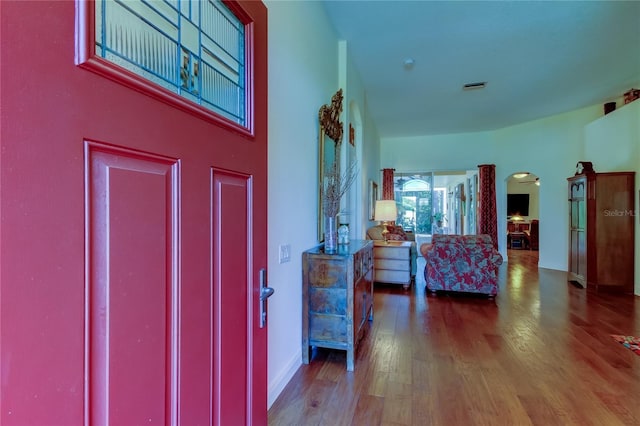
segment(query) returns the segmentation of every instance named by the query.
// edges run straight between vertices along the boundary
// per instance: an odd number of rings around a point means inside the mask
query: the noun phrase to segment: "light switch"
[[[291,261],[290,260],[290,256],[291,248],[290,244],[284,244],[279,246],[279,262],[280,264]]]

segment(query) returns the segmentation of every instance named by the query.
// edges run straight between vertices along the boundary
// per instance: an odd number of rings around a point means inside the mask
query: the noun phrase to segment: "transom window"
[[[97,0],[95,25],[96,55],[104,58],[179,95],[215,112],[240,125],[246,126],[247,114],[245,61],[245,25],[219,0]]]

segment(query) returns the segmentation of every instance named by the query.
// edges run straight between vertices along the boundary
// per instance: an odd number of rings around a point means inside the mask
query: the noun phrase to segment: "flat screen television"
[[[507,216],[529,216],[529,194],[507,194]]]

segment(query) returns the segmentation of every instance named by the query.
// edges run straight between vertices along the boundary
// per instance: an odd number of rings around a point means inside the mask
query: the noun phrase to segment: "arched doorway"
[[[539,250],[539,232],[540,226],[539,205],[541,182],[539,176],[531,172],[515,172],[507,178],[506,210],[507,252],[510,259],[514,257],[520,258],[525,257],[537,263]]]

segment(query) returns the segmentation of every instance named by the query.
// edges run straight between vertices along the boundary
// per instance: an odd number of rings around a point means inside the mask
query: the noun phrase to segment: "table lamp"
[[[384,229],[382,233],[383,238],[386,244],[388,243],[387,236],[389,232],[387,228],[389,221],[395,221],[397,218],[397,209],[396,205],[395,200],[377,200],[375,206],[374,221],[382,221]]]

